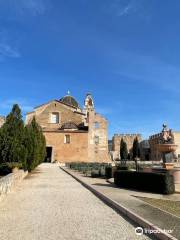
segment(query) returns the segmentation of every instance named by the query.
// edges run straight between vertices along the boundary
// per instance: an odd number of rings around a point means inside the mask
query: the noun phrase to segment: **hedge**
[[[100,170],[98,169],[92,169],[91,172],[91,177],[96,178],[101,177]]]
[[[175,191],[174,179],[173,176],[168,173],[147,173],[143,172],[125,171],[115,171],[114,176],[114,182],[117,186],[125,188],[135,189],[145,191],[157,193],[166,194],[173,194]]]
[[[113,177],[112,174],[112,166],[106,166],[105,169],[105,175],[106,179],[109,179]]]
[[[105,177],[105,167],[108,166],[108,163],[104,163],[90,162],[89,163],[85,162],[68,162],[70,163],[66,163],[66,167],[71,168],[69,169],[75,170],[81,172],[87,176],[88,175],[90,175],[92,177]]]
[[[129,170],[129,167],[127,166],[117,166],[117,170]]]

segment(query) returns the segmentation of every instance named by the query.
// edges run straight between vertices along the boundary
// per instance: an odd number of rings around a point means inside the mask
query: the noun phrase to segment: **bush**
[[[22,168],[22,164],[20,163],[14,162],[10,162],[12,163],[6,163],[0,164],[0,175],[3,176],[7,175],[8,174],[12,173],[12,170],[15,168],[20,168],[18,169]]]
[[[106,166],[105,169],[105,175],[106,179],[108,179],[112,178],[112,166]]]
[[[91,172],[91,177],[96,178],[100,177],[100,170],[98,169],[92,169]]]
[[[114,176],[114,183],[120,187],[127,188],[135,189],[145,191],[158,193],[165,194],[173,194],[175,191],[174,179],[173,176],[168,173],[146,173],[142,172],[124,171],[115,171]]]
[[[117,166],[117,170],[129,170],[129,167],[127,166]]]

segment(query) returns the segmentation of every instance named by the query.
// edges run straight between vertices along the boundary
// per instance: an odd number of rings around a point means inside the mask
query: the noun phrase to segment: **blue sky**
[[[75,0],[0,0],[0,115],[8,114],[13,103],[20,103],[24,114],[35,106],[46,102],[52,99],[58,99],[65,95],[69,89],[71,93],[83,106],[83,101],[87,92],[91,92],[98,112],[103,113],[109,121],[109,138],[115,133],[133,133],[140,132],[146,137],[161,130],[162,123],[166,121],[173,130],[180,130],[180,121],[179,117],[180,101],[180,0],[174,0]]]

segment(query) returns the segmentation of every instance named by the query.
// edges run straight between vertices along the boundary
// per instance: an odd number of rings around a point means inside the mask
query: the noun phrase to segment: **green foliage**
[[[112,168],[108,163],[104,163],[88,162],[90,163],[84,162],[72,162],[70,163],[66,163],[66,166],[71,169],[76,170],[80,172],[81,172],[87,176],[88,175],[90,175],[92,177],[105,177],[106,175],[106,168],[109,167],[112,169]]]
[[[133,159],[141,157],[140,156],[140,151],[138,138],[137,137],[134,139],[133,146]]]
[[[112,166],[110,165],[108,166],[106,166],[105,169],[105,173],[106,179],[109,179],[113,177],[112,174]]]
[[[45,138],[42,132],[41,128],[37,123],[34,117],[32,121],[29,125],[28,124],[25,128],[26,134],[25,141],[25,145],[28,152],[26,163],[26,164],[28,171],[30,171],[34,169],[37,165],[44,161],[46,154],[46,145]]]
[[[117,168],[117,170],[129,170],[129,167],[127,166],[123,166],[119,165],[115,168]]]
[[[121,160],[127,160],[128,156],[127,144],[126,143],[123,139],[122,137],[120,144],[120,154]]]
[[[114,182],[117,186],[125,188],[141,190],[142,191],[146,191],[158,193],[167,194],[173,194],[175,191],[174,179],[173,176],[168,173],[147,173],[143,172],[125,171],[115,171],[114,176]]]
[[[15,104],[12,109],[12,110],[9,114],[6,119],[6,121],[0,130],[0,163],[11,162],[26,162],[27,152],[23,143],[25,131],[24,130],[24,125],[21,114],[21,110],[17,104]]]
[[[5,164],[4,166],[7,170],[6,164],[17,163],[21,164],[23,169],[31,171],[39,164],[44,160],[46,152],[46,147],[45,138],[40,127],[36,121],[34,117],[32,121],[29,125],[25,127],[22,119],[20,107],[16,104],[15,104],[6,119],[6,121],[0,130],[0,163],[3,168],[3,164]]]
[[[100,173],[100,169],[92,169],[91,172],[91,177],[93,178],[97,178],[101,176]]]

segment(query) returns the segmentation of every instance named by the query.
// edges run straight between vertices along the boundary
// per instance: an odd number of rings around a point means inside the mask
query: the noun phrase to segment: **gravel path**
[[[134,226],[127,221],[103,203],[90,192],[63,171],[56,165],[50,164],[42,164],[29,176],[24,181],[0,203],[0,239],[3,240],[73,240],[123,240],[150,239],[146,236],[136,236],[134,230]]]

